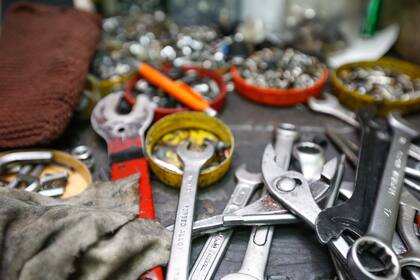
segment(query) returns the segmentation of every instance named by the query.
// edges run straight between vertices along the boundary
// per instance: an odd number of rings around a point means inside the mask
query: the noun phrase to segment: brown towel
[[[94,14],[76,10],[71,8],[55,7],[30,3],[20,2],[11,6],[5,15],[2,33],[0,39],[0,148],[20,147],[47,143],[60,136],[69,122],[80,97],[84,84],[90,61],[100,37],[101,27],[100,17]]]

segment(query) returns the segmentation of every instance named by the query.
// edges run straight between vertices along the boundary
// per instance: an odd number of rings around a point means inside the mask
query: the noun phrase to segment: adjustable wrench
[[[271,225],[269,226],[263,226],[253,227],[246,252],[240,270],[236,273],[229,274],[222,278],[222,280],[234,280],[238,279],[245,280],[265,280],[265,271],[268,259],[275,227]],[[288,124],[282,124],[276,131],[275,151],[276,153],[275,161],[279,171],[284,171],[288,169],[291,157],[293,145],[299,134],[296,130],[295,126]]]
[[[389,145],[389,137],[387,133],[387,128],[384,124],[366,116],[361,116],[362,126],[362,138],[358,164],[356,175],[355,189],[351,198],[342,204],[322,210],[316,222],[316,229],[319,240],[323,243],[326,243],[342,234],[343,231],[348,230],[360,236],[364,234],[368,226],[372,206],[375,201],[383,170]]]
[[[116,92],[106,96],[98,102],[93,111],[91,117],[91,124],[96,133],[100,135],[107,143],[109,160],[111,167],[111,176],[113,181],[127,177],[133,174],[140,173],[139,184],[140,201],[139,210],[139,218],[155,219],[152,191],[148,171],[148,165],[143,153],[144,133],[151,123],[153,119],[154,109],[154,105],[145,95],[138,95],[137,101],[128,114],[118,114],[117,109],[122,97],[122,92]],[[163,274],[162,269],[158,267],[142,275],[141,279],[146,279],[159,280],[163,279]]]
[[[227,248],[233,233],[233,228],[228,230],[222,231],[210,235],[207,240],[196,261],[194,264],[189,276],[189,280],[209,280],[213,279],[214,275]],[[237,180],[237,184],[224,210],[224,213],[230,213],[245,206],[248,203],[256,189],[262,184],[262,177],[260,173],[251,173],[246,170],[245,163],[236,170],[235,176]]]
[[[392,129],[393,133],[392,141],[378,193],[369,225],[367,231],[364,236],[356,240],[352,246],[348,256],[348,261],[349,267],[353,275],[358,279],[399,279],[400,275],[400,265],[398,259],[391,246],[397,220],[401,194],[403,186],[404,173],[404,169],[406,165],[409,147],[412,140],[420,135],[419,132],[412,128],[403,121],[398,114],[392,113],[388,116],[388,121]],[[373,269],[363,262],[361,256],[367,253],[379,263],[384,267]]]
[[[166,278],[168,280],[186,280],[188,277],[188,272],[191,249],[192,233],[192,227],[193,223],[198,179],[200,174],[200,170],[204,165],[214,154],[214,146],[207,144],[203,151],[193,151],[188,148],[189,142],[185,142],[177,147],[177,153],[182,161],[184,166],[183,170],[184,172],[181,186],[176,218],[175,222],[171,249]]]

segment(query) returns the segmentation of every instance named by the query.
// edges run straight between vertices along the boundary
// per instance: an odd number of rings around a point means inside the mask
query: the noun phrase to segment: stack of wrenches
[[[375,122],[363,125],[366,129],[362,147],[359,155],[361,167],[356,178],[356,189],[349,189],[341,186],[354,184],[341,184],[342,170],[336,173],[337,161],[330,161],[325,164],[319,179],[293,171],[285,171],[278,167],[278,160],[282,158],[276,156],[277,152],[273,146],[268,145],[264,153],[262,163],[262,173],[265,187],[269,193],[249,205],[234,211],[226,211],[221,215],[194,222],[194,230],[201,233],[225,230],[235,225],[268,225],[281,224],[298,221],[298,217],[315,229],[321,242],[327,245],[331,250],[334,261],[339,273],[339,279],[400,279],[401,267],[410,266],[420,266],[419,240],[414,230],[415,219],[420,207],[420,202],[402,186],[406,161],[412,146],[411,141],[418,136],[418,132],[405,123],[398,114],[390,114],[387,125],[392,129],[392,143],[388,153],[387,137],[383,127],[378,130]],[[339,190],[347,198],[363,184],[370,185],[378,184],[377,192],[371,187],[372,194],[368,196],[373,198],[372,218],[366,220],[366,226],[356,227],[355,235],[339,234],[331,235],[326,240],[321,233],[323,225],[320,218],[326,214],[315,201],[327,196],[329,188],[333,188],[331,198],[323,205],[332,206]],[[217,237],[221,233],[214,233],[206,244],[191,272],[189,279],[212,279],[227,245],[223,238],[220,243],[224,246],[218,246]],[[256,261],[255,254],[252,262],[246,261],[251,242],[259,239],[255,238],[256,228],[252,232],[253,236],[250,240],[243,264],[239,272],[225,277],[225,279],[265,279],[265,255],[260,255],[261,262]],[[392,250],[401,234],[400,246],[407,248],[397,254]],[[370,161],[372,156],[380,161],[380,156],[385,159],[382,162],[383,174],[380,163],[376,168]],[[405,269],[411,279],[417,279],[416,269]],[[302,161],[302,157],[294,155],[303,164],[310,162],[309,158]],[[254,187],[246,192],[247,196],[254,190],[258,181],[254,181]],[[339,170],[344,167],[344,157],[341,158]],[[268,257],[269,244],[263,251]],[[265,240],[270,239],[270,235],[265,233]],[[295,214],[288,213],[287,208]],[[333,217],[334,224],[338,221]],[[359,205],[364,199],[359,199]],[[214,248],[209,244],[215,244]],[[376,171],[372,171],[374,166]]]

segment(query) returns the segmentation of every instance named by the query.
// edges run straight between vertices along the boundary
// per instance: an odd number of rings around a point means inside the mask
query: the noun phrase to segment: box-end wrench
[[[360,128],[360,123],[356,119],[356,114],[353,112],[342,106],[336,97],[328,93],[323,93],[324,99],[319,99],[312,97],[308,100],[308,104],[311,109],[316,112],[327,114],[343,121],[352,126],[356,128]],[[409,148],[408,155],[420,162],[420,147],[416,145],[411,144]]]
[[[356,240],[352,246],[348,256],[348,261],[349,267],[353,275],[358,279],[399,279],[400,275],[400,267],[398,259],[391,246],[397,220],[404,176],[404,169],[406,165],[408,153],[411,141],[420,135],[418,131],[406,124],[402,118],[396,113],[391,113],[388,117],[388,121],[393,133],[391,145],[386,162],[374,208],[366,234],[362,237]],[[366,261],[363,257],[368,255],[375,260],[378,264],[382,264],[382,267],[369,267]]]
[[[222,280],[265,280],[265,272],[267,264],[273,236],[275,228],[272,224],[269,226],[263,226],[253,227],[247,249],[240,269],[238,272],[229,274],[223,277]],[[293,146],[299,135],[294,125],[288,124],[282,124],[275,130],[275,160],[278,171],[286,171],[289,167]],[[263,195],[267,193],[266,189]]]
[[[197,151],[189,149],[190,142],[187,141],[178,146],[177,153],[183,163],[183,176],[181,186],[173,235],[171,249],[166,278],[168,280],[186,280],[188,277],[188,271],[190,258],[192,237],[192,226],[193,224],[198,180],[201,169],[204,165],[214,154],[214,146],[207,144],[202,151]]]
[[[199,255],[190,272],[189,280],[209,280],[213,279],[214,275],[227,248],[233,233],[233,228],[228,230],[222,231],[210,235]],[[248,203],[256,189],[262,184],[262,177],[260,173],[252,173],[247,171],[244,163],[235,171],[235,176],[237,180],[237,184],[224,210],[224,213],[231,213],[243,207]]]

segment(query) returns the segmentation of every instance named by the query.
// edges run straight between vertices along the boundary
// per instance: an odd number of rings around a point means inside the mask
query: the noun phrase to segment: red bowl
[[[246,81],[240,74],[236,66],[232,66],[231,71],[231,75],[237,92],[242,96],[257,103],[272,106],[289,106],[305,102],[312,96],[316,96],[321,93],[328,78],[328,69],[324,66],[321,78],[311,86],[306,88],[295,88],[285,89],[269,88],[259,87]]]
[[[226,94],[226,85],[221,75],[214,71],[202,68],[195,66],[182,66],[184,72],[191,70],[195,70],[200,77],[204,77],[209,78],[215,81],[219,88],[220,94],[209,104],[214,110],[220,111],[224,105]],[[131,94],[134,88],[136,83],[140,78],[140,74],[138,74],[126,82],[124,93],[124,96],[126,100],[130,105],[134,105],[135,101],[135,97]],[[167,115],[174,113],[181,112],[190,110],[187,108],[168,108],[160,107],[155,109],[154,121],[156,121]],[[167,67],[164,68],[167,69]]]

